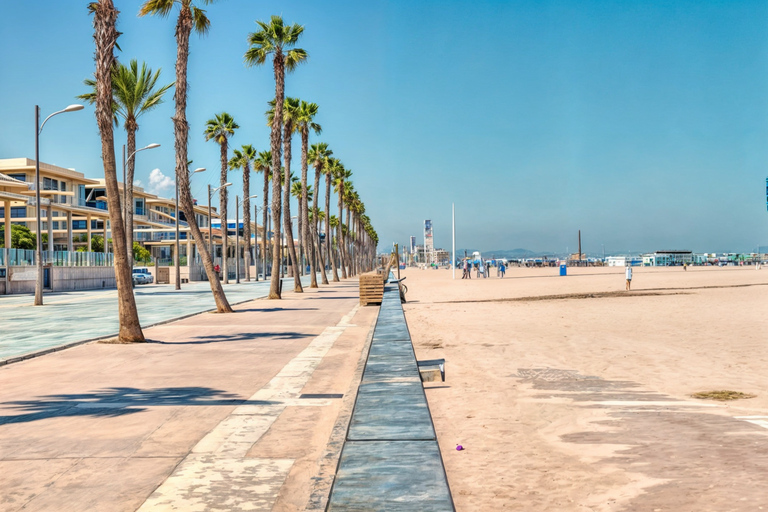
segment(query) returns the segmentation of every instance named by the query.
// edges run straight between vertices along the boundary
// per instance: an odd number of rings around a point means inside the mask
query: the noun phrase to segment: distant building
[[[691,265],[694,260],[692,251],[674,250],[669,250],[665,251],[657,251],[653,253],[644,255],[642,259],[644,266],[674,266],[686,264]]]
[[[610,266],[627,266],[628,264],[631,266],[638,266],[643,264],[644,262],[643,258],[639,257],[625,256],[609,256],[605,258],[605,265]]]

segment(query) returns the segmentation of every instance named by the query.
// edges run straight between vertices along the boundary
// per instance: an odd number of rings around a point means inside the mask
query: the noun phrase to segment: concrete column
[[[53,251],[53,242],[52,211],[52,206],[53,205],[49,204],[47,210],[47,219],[48,227],[47,225],[48,237],[48,251],[51,252]],[[52,202],[52,198],[50,201]]]
[[[106,217],[103,221],[103,251],[105,254],[108,253],[108,241],[107,243],[108,237],[108,220]]]
[[[193,249],[192,242],[188,237],[186,247],[187,257],[187,267],[190,267],[193,257],[193,253],[192,255]],[[192,234],[188,232],[187,235],[189,237]]]
[[[86,252],[91,252],[91,239],[92,235],[91,224],[91,217],[90,215],[86,215],[87,237],[87,245]],[[90,264],[90,258],[88,258],[89,266]]]
[[[73,221],[72,216],[72,212],[67,212],[67,251],[72,252],[74,251],[73,244],[73,236],[72,223]]]
[[[11,248],[11,201],[4,201],[4,241],[6,250]]]
[[[10,211],[11,205],[11,201],[4,201],[4,237],[5,265],[6,271],[5,278],[5,294],[10,296],[10,263],[11,233]]]

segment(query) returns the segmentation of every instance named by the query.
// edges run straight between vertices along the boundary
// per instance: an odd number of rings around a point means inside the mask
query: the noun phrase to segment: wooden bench
[[[359,282],[360,304],[362,306],[366,306],[372,304],[381,304],[383,298],[384,290],[385,276],[376,272],[368,272],[360,275]]]

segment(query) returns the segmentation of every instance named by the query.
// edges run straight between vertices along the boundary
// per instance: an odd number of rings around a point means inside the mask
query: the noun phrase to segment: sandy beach
[[[446,358],[446,382],[425,385],[455,503],[459,511],[517,510],[598,511],[768,510],[768,496],[764,483],[768,477],[768,350],[766,346],[768,271],[749,267],[635,268],[631,292],[626,293],[623,268],[569,268],[567,277],[559,277],[557,268],[533,269],[510,267],[504,280],[496,278],[461,280],[460,270],[453,281],[449,270],[403,270],[409,292],[404,307],[418,359]],[[691,393],[722,389],[754,394],[755,398],[725,402],[693,399]]]

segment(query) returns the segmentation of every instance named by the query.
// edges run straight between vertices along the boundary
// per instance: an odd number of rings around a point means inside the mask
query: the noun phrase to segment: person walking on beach
[[[503,262],[500,262],[498,266],[498,270],[500,274],[500,278],[504,278],[506,268]]]
[[[478,274],[477,275],[478,278],[483,277],[484,277],[484,263],[481,261],[482,262],[478,263],[477,270]]]
[[[625,273],[626,281],[626,291],[630,291],[631,286],[632,274],[632,267],[629,265],[627,265]]]

